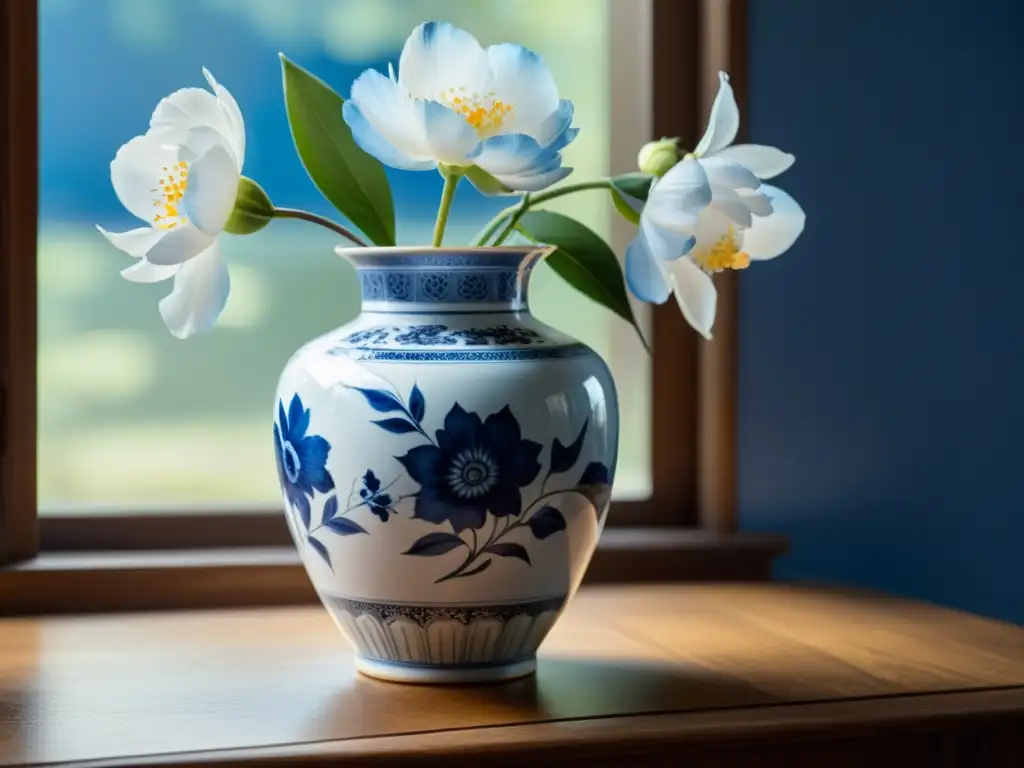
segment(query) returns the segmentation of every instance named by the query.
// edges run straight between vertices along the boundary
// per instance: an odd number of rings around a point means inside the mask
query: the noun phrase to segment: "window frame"
[[[0,125],[0,564],[33,556],[38,548],[38,528],[36,512],[36,280],[35,267],[38,178],[37,57],[37,0],[5,2],[0,11],[0,108],[7,117]]]
[[[116,552],[144,552],[233,550],[235,566],[243,551],[252,551],[251,568],[265,567],[268,561],[252,548],[293,548],[284,518],[278,506],[228,513],[224,511],[38,516],[36,485],[36,251],[38,195],[38,0],[13,0],[0,6],[0,40],[8,54],[0,64],[0,105],[18,121],[5,120],[0,133],[0,336],[0,564],[36,560],[13,568],[23,574],[45,570],[47,557],[77,557],[83,566],[74,573],[89,572],[91,555]],[[651,361],[652,496],[642,501],[615,501],[594,565],[601,580],[627,579],[639,572],[651,574],[638,563],[657,562],[665,579],[679,575],[678,551],[704,547],[757,549],[768,562],[785,547],[777,537],[736,537],[735,465],[737,322],[737,285],[734,274],[718,275],[719,301],[715,343],[700,343],[673,305],[653,306],[648,331],[657,353]],[[717,87],[717,70],[728,68],[739,100],[745,93],[745,0],[651,0],[652,136],[679,135],[688,147],[697,142]],[[221,596],[226,603],[251,604],[252,597],[231,599],[229,590]],[[205,603],[182,592],[176,606]],[[38,599],[35,604],[60,607],[61,600]],[[0,584],[11,575],[0,570]],[[294,600],[296,589],[284,590]],[[84,597],[86,607],[97,601]]]

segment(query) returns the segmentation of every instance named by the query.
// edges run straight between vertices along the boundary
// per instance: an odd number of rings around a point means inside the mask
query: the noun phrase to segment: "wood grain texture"
[[[498,686],[426,688],[388,684],[360,677],[353,670],[351,652],[320,608],[300,608],[3,620],[0,624],[0,765],[81,760],[188,765],[235,761],[388,763],[444,757],[463,765],[544,758],[567,764],[581,755],[654,757],[668,749],[737,749],[788,740],[810,748],[862,734],[858,749],[908,749],[915,755],[975,755],[978,748],[997,748],[1016,759],[1024,715],[1024,629],[921,604],[866,594],[772,585],[645,586],[584,588],[544,645],[537,677]],[[767,760],[767,746],[754,752]]]
[[[1024,750],[1024,736],[1020,728],[1020,692],[1009,689],[887,699],[884,707],[875,706],[875,700],[788,705],[774,708],[759,707],[557,721],[446,731],[441,739],[435,732],[172,755],[132,758],[131,765],[191,768],[232,764],[290,765],[401,766],[436,764],[478,767],[482,765],[664,766],[680,764],[726,768],[918,768],[1019,768]],[[123,765],[117,759],[76,762],[76,768]]]
[[[103,539],[74,522],[86,542],[114,547],[103,551],[71,551],[41,554],[37,559],[0,570],[0,615],[197,608],[274,606],[316,603],[316,597],[292,544],[276,547],[223,546],[219,548],[174,548],[185,542],[162,517],[152,518],[102,518],[105,529],[114,530],[114,521],[135,530],[125,538]],[[586,583],[633,583],[659,581],[754,581],[770,579],[773,560],[787,549],[785,538],[761,534],[719,534],[687,529],[620,529],[606,530],[586,574]],[[224,516],[211,520],[211,536],[244,527]],[[128,552],[116,546],[129,541],[153,542],[153,548]],[[272,519],[286,533],[280,511]],[[270,529],[270,521],[260,517],[259,521]],[[166,533],[161,550],[159,533]],[[100,521],[96,518],[86,518],[86,523]],[[244,539],[224,539],[233,543]]]
[[[37,0],[7,1],[0,3],[0,564],[29,558],[36,552],[36,268],[37,190]]]

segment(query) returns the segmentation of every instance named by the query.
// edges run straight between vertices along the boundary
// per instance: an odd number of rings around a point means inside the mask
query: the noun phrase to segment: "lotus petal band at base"
[[[553,625],[566,602],[565,596],[493,606],[476,605],[434,606],[385,604],[321,595],[325,606],[338,626],[355,646],[359,657],[356,664],[375,677],[443,682],[466,682],[515,677],[530,673],[537,648]]]

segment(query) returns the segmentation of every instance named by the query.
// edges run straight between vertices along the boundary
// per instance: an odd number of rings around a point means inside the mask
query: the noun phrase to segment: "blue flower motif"
[[[393,506],[394,502],[390,494],[381,491],[380,481],[372,470],[368,469],[362,478],[364,486],[359,490],[360,496],[372,513],[376,515],[382,522],[387,522],[390,514],[394,512]]]
[[[484,524],[488,511],[496,517],[518,515],[522,511],[521,488],[530,484],[542,469],[538,459],[542,447],[539,443],[522,439],[520,426],[508,406],[482,420],[478,414],[466,412],[457,402],[445,417],[444,428],[436,432],[437,444],[417,446],[398,459],[421,487],[416,496],[414,517],[438,524],[450,522],[454,531],[459,533],[467,528],[480,529]]]
[[[331,447],[328,441],[320,435],[306,435],[310,420],[310,410],[305,408],[299,395],[294,394],[286,414],[283,401],[279,401],[278,420],[274,427],[274,434],[278,472],[281,485],[290,504],[297,509],[308,531],[310,523],[310,501],[315,491],[326,494],[335,488],[334,480],[326,467],[326,460]]]

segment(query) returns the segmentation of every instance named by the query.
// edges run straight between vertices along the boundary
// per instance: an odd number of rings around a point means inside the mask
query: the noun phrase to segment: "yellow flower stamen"
[[[693,260],[706,271],[712,273],[728,269],[738,270],[747,268],[751,262],[748,254],[740,249],[736,241],[736,236],[734,228],[730,227],[727,233],[710,247],[699,249],[692,253]]]
[[[498,132],[504,123],[514,112],[514,106],[496,99],[493,91],[482,95],[477,93],[466,94],[463,86],[449,88],[441,93],[440,101],[462,116],[481,135],[488,136]]]
[[[152,188],[151,192],[157,193],[153,202],[153,207],[157,209],[153,218],[153,225],[159,228],[169,230],[187,222],[187,218],[179,212],[179,202],[183,197],[187,187],[188,165],[187,161],[180,161],[173,167],[163,166],[162,170],[165,175],[158,179],[158,187]]]

